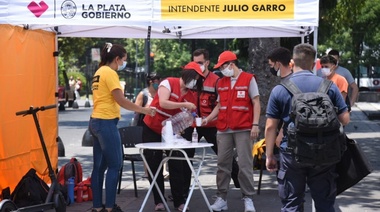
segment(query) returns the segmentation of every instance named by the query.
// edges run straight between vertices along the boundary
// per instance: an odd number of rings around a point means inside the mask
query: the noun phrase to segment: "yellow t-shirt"
[[[108,66],[103,66],[98,69],[94,75],[92,83],[93,100],[94,108],[91,116],[92,118],[109,119],[120,118],[120,107],[114,99],[111,92],[115,89],[120,89],[122,90],[117,72],[112,69]]]

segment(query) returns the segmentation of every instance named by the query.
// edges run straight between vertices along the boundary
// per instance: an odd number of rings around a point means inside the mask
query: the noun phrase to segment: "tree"
[[[270,51],[280,46],[280,38],[254,38],[249,40],[249,49],[248,47],[250,69],[246,71],[256,74],[257,83],[259,88],[261,108],[261,113],[259,122],[260,128],[260,138],[264,138],[264,132],[266,119],[265,114],[266,108],[270,93],[274,86],[279,85],[279,78],[272,75],[269,71],[269,67],[267,61],[267,55],[269,55]]]

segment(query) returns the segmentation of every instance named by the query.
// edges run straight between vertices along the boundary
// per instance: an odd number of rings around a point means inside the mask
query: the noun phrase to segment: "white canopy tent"
[[[0,179],[0,190],[6,186],[15,187],[18,181],[30,167],[35,167],[37,171],[47,177],[46,166],[41,159],[41,151],[37,151],[40,147],[33,123],[14,116],[15,111],[22,110],[29,105],[44,105],[51,104],[56,99],[58,67],[55,53],[53,58],[51,53],[57,51],[57,37],[64,37],[137,38],[172,39],[261,38],[266,37],[304,37],[317,30],[319,16],[318,12],[319,0],[203,0],[193,0],[189,1],[179,0],[0,0],[0,42],[3,48],[0,54],[0,66],[4,73],[0,77],[0,87],[3,91],[0,96],[0,102],[8,104],[1,104],[0,117]],[[57,110],[40,116],[40,120],[45,128],[45,140],[49,149],[49,154],[53,163],[58,161],[56,142],[58,128],[57,119]],[[17,147],[10,146],[11,142],[7,141],[17,141]]]
[[[57,37],[99,37],[122,38],[146,38],[148,33],[148,26],[151,26],[150,38],[168,39],[179,38],[183,39],[218,38],[244,38],[267,37],[301,37],[309,35],[318,25],[318,16],[319,0],[269,0],[264,2],[260,0],[238,0],[234,1],[226,0],[193,0],[188,2],[176,0],[77,0],[46,0],[38,2],[27,0],[0,0],[0,24],[20,25],[28,29],[43,29],[57,32]]]

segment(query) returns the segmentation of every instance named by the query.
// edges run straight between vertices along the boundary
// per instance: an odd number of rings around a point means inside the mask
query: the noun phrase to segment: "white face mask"
[[[204,65],[200,65],[200,69],[202,70],[203,73],[205,70],[205,66]]]
[[[118,71],[122,70],[126,67],[127,63],[126,61],[123,61],[123,64],[118,66]]]
[[[331,74],[331,69],[329,68],[322,68],[321,71],[322,75],[326,77],[330,76]]]
[[[193,89],[197,82],[198,81],[194,79],[192,80],[184,86],[186,86],[186,88]]]
[[[227,77],[232,77],[234,73],[234,70],[229,68],[230,65],[229,65],[223,70],[221,70],[222,74]]]

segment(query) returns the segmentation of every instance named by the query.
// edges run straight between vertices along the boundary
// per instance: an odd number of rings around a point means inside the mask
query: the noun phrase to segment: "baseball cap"
[[[230,51],[225,51],[223,52],[219,55],[218,62],[214,67],[214,69],[217,69],[218,68],[225,63],[229,61],[232,61],[237,60],[237,55]]]
[[[186,65],[183,67],[181,67],[185,70],[194,70],[200,75],[203,77],[204,77],[204,76],[199,64],[195,62],[191,61],[193,62],[190,62]]]

